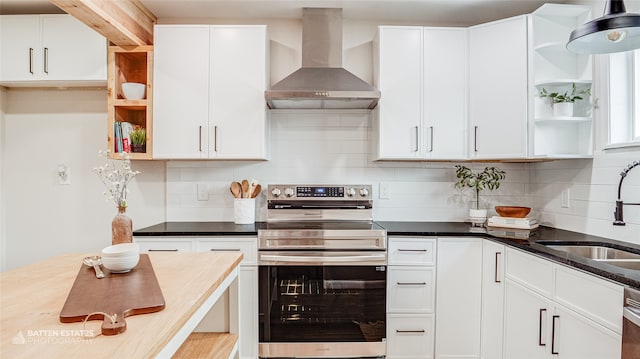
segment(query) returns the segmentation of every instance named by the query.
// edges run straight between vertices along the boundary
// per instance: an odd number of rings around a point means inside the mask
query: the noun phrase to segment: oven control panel
[[[334,185],[269,185],[267,193],[268,200],[289,200],[293,199],[300,200],[316,200],[321,199],[332,200],[370,200],[372,196],[371,193],[371,185],[342,185],[338,186]]]

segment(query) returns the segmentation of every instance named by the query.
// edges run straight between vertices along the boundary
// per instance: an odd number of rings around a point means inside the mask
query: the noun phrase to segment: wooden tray
[[[102,335],[114,335],[126,331],[126,324],[125,317],[135,315],[157,312],[165,308],[165,302],[154,271],[149,258],[148,254],[141,254],[139,262],[130,272],[117,274],[103,268],[106,277],[102,279],[96,278],[94,269],[82,264],[75,281],[60,314],[61,323],[82,322],[90,314],[89,320],[103,319],[102,330]],[[97,312],[104,312],[110,315],[117,314],[116,321],[112,323],[111,319],[103,314],[91,314]]]

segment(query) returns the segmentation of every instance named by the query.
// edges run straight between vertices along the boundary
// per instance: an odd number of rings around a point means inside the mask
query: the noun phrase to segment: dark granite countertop
[[[542,243],[554,242],[558,244],[568,244],[578,242],[588,242],[615,248],[622,247],[636,253],[640,254],[640,246],[625,242],[613,240],[601,237],[547,227],[541,227],[532,231],[497,228],[478,228],[462,222],[413,222],[375,221],[384,228],[389,236],[479,236],[544,257],[550,260],[583,270],[625,285],[640,289],[640,271],[622,268],[549,248]],[[260,222],[248,225],[237,225],[232,222],[166,222],[134,231],[134,236],[210,236],[257,235],[258,230],[265,227],[266,223]]]

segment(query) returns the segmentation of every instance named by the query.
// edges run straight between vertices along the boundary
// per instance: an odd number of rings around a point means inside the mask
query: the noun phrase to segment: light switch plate
[[[561,207],[564,208],[569,208],[570,206],[570,190],[571,189],[567,188],[561,192]]]
[[[379,199],[389,199],[389,183],[385,182],[380,182],[379,187]]]
[[[197,200],[200,201],[208,201],[209,199],[208,188],[207,184],[203,183],[199,183],[198,185],[197,183]]]

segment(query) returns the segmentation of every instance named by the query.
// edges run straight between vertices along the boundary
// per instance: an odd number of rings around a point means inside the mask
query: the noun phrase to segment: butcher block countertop
[[[205,252],[201,253],[151,253],[149,256],[166,304],[165,308],[159,312],[126,317],[127,330],[119,335],[92,337],[101,333],[102,320],[87,321],[85,328],[82,322],[60,323],[59,316],[86,254],[68,254],[48,259],[31,265],[0,273],[0,358],[34,358],[38,357],[55,358],[147,358],[166,355],[168,347],[176,347],[168,351],[177,349],[192,331],[185,332],[185,328],[194,328],[193,318],[198,316],[197,312],[229,284],[229,280],[237,277],[237,269],[243,254],[236,252]]]

